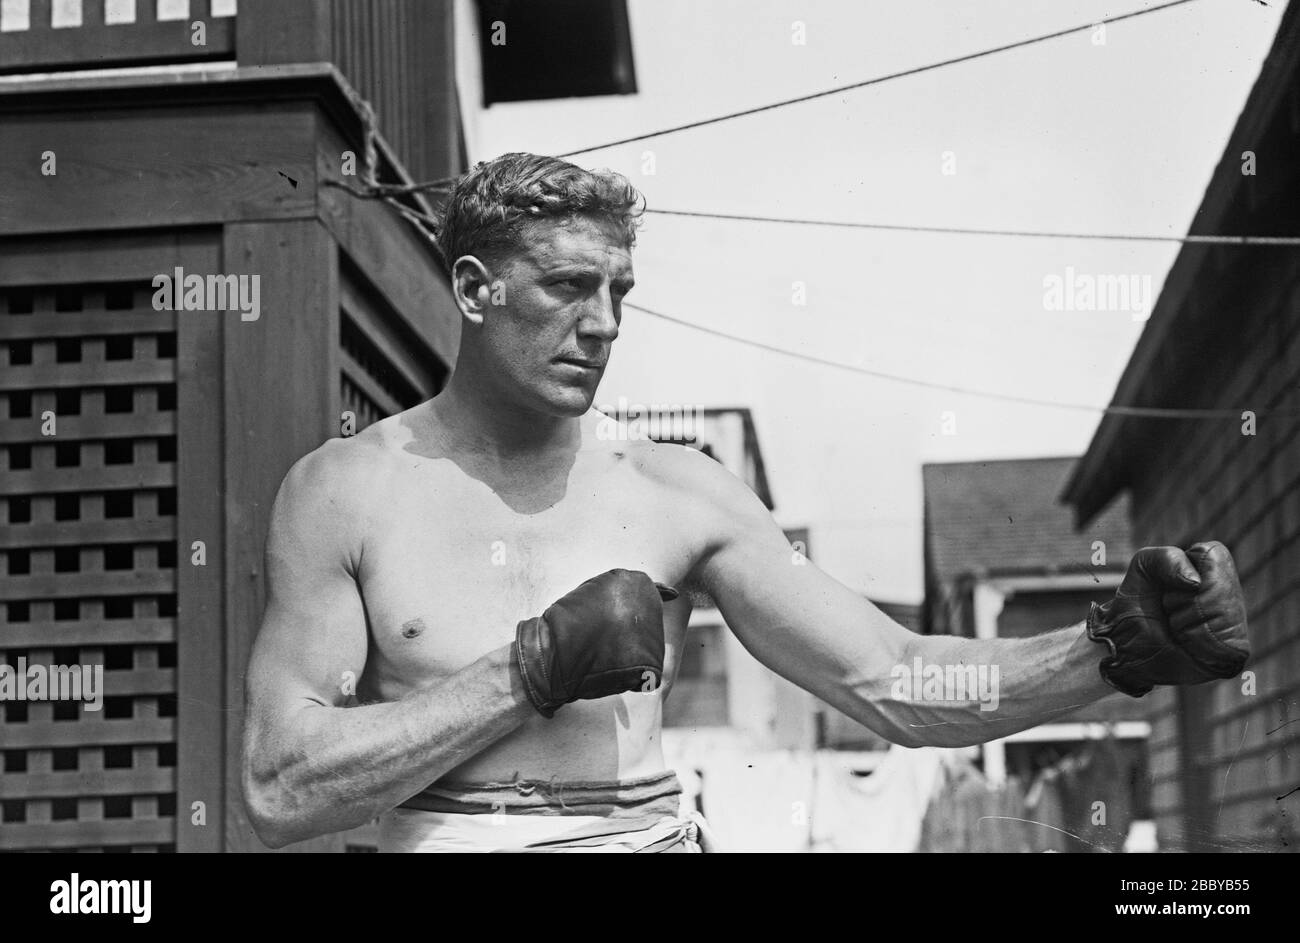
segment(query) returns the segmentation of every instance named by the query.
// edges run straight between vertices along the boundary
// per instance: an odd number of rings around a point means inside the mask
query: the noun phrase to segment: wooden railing
[[[0,73],[17,73],[191,62],[234,58],[236,0],[5,0],[0,6]]]

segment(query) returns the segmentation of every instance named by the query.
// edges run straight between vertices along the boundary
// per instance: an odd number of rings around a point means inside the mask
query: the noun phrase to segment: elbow
[[[909,749],[936,746],[936,729],[915,723],[913,718],[899,716],[897,712],[890,711],[887,715],[887,720],[877,732],[891,743]]]
[[[259,840],[270,849],[281,849],[288,845],[315,837],[323,833],[318,829],[314,829],[311,822],[289,805],[283,797],[269,790],[250,791],[245,789],[245,805],[250,825]]]
[[[297,826],[292,815],[288,813],[283,802],[274,789],[253,785],[246,778],[244,788],[244,805],[249,823],[257,838],[269,848],[280,849],[296,840]]]
[[[314,836],[299,804],[293,800],[293,794],[276,771],[258,768],[245,757],[242,780],[244,807],[251,827],[258,840],[271,849],[278,849]]]
[[[932,745],[913,734],[912,732],[900,727],[890,731],[886,738],[893,744],[909,749],[918,749],[922,747]]]
[[[966,734],[959,731],[938,733],[921,738],[916,738],[900,744],[908,748],[933,747],[948,749],[958,749],[977,745],[986,741],[982,738]]]
[[[265,819],[254,819],[252,823],[253,830],[259,841],[268,848],[274,850],[279,850],[292,843],[293,839],[289,837],[288,833],[280,828],[274,823]]]
[[[269,812],[256,810],[251,803],[249,809],[250,822],[253,830],[259,841],[270,849],[277,850],[283,848],[297,840],[288,821]]]
[[[858,701],[847,703],[840,709],[859,723],[891,743],[909,749],[928,747],[957,748],[981,743],[991,738],[957,719],[938,720],[918,709],[913,702],[880,697],[863,698],[859,695]]]
[[[953,719],[911,728],[901,735],[888,737],[893,741],[907,748],[934,747],[949,749],[957,749],[980,745],[996,737],[996,733],[978,724],[977,720],[958,717]],[[905,731],[903,724],[899,723],[893,728],[897,731]]]
[[[909,749],[932,747],[949,749],[969,747],[988,741],[992,737],[985,727],[977,725],[974,719],[961,712],[928,713],[916,710],[912,704],[891,703],[885,714],[889,717],[888,730],[883,735],[892,742]]]
[[[824,695],[823,699],[860,724],[891,743],[911,749],[934,745],[930,734],[934,731],[921,723],[922,718],[912,704],[894,699],[888,682],[876,678],[848,675]]]

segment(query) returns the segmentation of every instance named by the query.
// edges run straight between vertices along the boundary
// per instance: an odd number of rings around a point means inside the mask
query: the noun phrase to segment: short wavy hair
[[[558,158],[515,152],[478,164],[457,180],[440,214],[437,243],[449,272],[457,259],[470,254],[485,261],[500,262],[519,249],[530,225],[543,220],[562,220],[585,215],[610,222],[622,233],[627,248],[635,245],[637,228],[644,209],[644,197],[625,177],[612,171],[589,171]]]

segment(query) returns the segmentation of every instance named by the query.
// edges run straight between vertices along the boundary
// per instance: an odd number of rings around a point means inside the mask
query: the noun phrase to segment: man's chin
[[[585,415],[591,408],[595,398],[595,388],[589,391],[583,388],[567,387],[559,390],[553,389],[548,391],[544,399],[545,403],[545,411],[555,416],[565,418],[576,418]]]

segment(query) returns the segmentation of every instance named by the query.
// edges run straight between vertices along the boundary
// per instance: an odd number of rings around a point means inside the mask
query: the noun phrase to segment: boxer
[[[598,435],[601,415],[590,408],[622,323],[621,302],[634,285],[631,257],[641,197],[624,178],[533,155],[509,154],[473,168],[449,194],[439,238],[463,324],[456,368],[439,395],[347,438],[329,441],[292,466],[276,498],[267,545],[268,602],[248,668],[242,775],[247,809],[258,836],[274,847],[380,820],[381,850],[532,850],[695,851],[705,844],[700,823],[679,808],[680,786],[663,761],[661,720],[685,644],[690,587],[708,592],[739,639],[762,663],[893,742],[907,746],[963,746],[1007,736],[1118,690],[1139,698],[1156,685],[1201,683],[1238,674],[1249,654],[1243,598],[1230,553],[1218,542],[1139,550],[1113,600],[1080,615],[1080,624],[1020,640],[916,635],[794,553],[757,496],[720,465],[694,449]],[[995,711],[977,701],[895,696],[892,669],[917,658],[930,665],[998,665],[1001,691]]]

